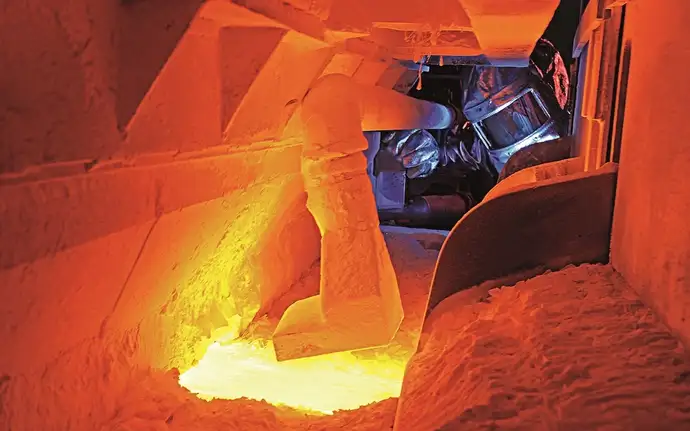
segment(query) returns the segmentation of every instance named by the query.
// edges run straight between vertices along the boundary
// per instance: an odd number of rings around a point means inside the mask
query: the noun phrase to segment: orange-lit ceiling
[[[493,64],[524,65],[536,41],[540,36],[551,18],[560,0],[509,0],[495,1],[473,0],[440,0],[418,1],[380,0],[375,2],[367,0],[289,0],[285,2],[275,2],[263,0],[241,0],[233,2],[226,0],[211,0],[205,7],[207,16],[218,17],[222,14],[228,25],[247,26],[267,26],[267,18],[276,21],[292,29],[328,42],[348,42],[374,44],[383,49],[384,53],[398,59],[412,60],[422,54],[467,57],[486,56]],[[242,6],[263,16],[237,12],[235,5]]]

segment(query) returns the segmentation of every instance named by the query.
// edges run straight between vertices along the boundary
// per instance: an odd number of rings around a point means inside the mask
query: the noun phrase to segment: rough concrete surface
[[[60,431],[71,430],[79,431],[106,430],[130,431],[149,430],[303,430],[354,429],[360,431],[380,431],[382,423],[392,424],[396,403],[392,399],[357,411],[339,413],[333,416],[306,416],[302,413],[256,401],[203,401],[179,386],[176,372],[151,371],[140,368],[142,351],[160,352],[159,346],[143,345],[139,332],[144,329],[138,329],[117,337],[91,338],[64,352],[38,372],[0,376],[0,429]],[[438,252],[423,245],[429,243],[431,234],[418,235],[386,232],[385,236],[400,286],[405,295],[403,305],[408,312],[389,354],[409,356],[417,340],[430,280]],[[290,290],[288,295],[273,303],[271,308],[258,313],[267,317],[250,328],[254,336],[270,336],[281,315],[291,302],[318,293],[319,285],[319,267],[318,263]]]
[[[518,429],[523,430],[682,430],[690,427],[690,357],[654,314],[609,266],[585,265],[539,276],[511,287],[492,290],[488,298],[478,303],[467,303],[461,295],[450,297],[442,312],[431,314],[429,325],[429,339],[408,366],[396,429],[402,431]]]
[[[461,293],[448,299],[431,317],[429,340],[412,361],[398,420],[399,431],[498,429],[555,430],[605,429],[609,430],[681,430],[690,428],[690,358],[656,316],[609,266],[584,265],[542,275],[510,287],[492,290],[488,299],[469,302]],[[143,431],[147,430],[338,430],[373,431],[390,430],[393,423],[397,401],[391,399],[349,412],[338,412],[331,416],[313,416],[255,401],[201,401],[178,386],[175,373],[134,372],[127,358],[132,350],[114,351],[106,347],[115,343],[93,343],[81,352],[95,358],[83,363],[64,357],[53,364],[51,371],[30,381],[27,377],[0,382],[0,425],[7,429]],[[29,411],[21,412],[9,405],[19,400]]]

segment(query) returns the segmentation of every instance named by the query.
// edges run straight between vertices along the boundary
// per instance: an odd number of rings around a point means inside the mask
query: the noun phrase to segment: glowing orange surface
[[[406,361],[383,356],[370,359],[357,358],[351,352],[343,352],[282,362],[276,362],[272,342],[259,342],[239,341],[228,345],[213,344],[198,364],[180,376],[180,384],[205,399],[233,399],[246,398],[266,401],[275,405],[282,405],[309,411],[330,414],[337,410],[349,410],[392,397],[399,397]]]

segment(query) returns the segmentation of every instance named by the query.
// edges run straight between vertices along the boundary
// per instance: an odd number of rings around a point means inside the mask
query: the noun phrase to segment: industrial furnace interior
[[[690,91],[682,66],[690,61],[690,43],[685,36],[690,6],[685,0],[435,0],[402,2],[395,0],[105,0],[0,2],[0,342],[0,431],[296,430],[411,431],[510,429],[690,429],[690,282],[690,227],[685,220],[690,194],[685,176],[690,164],[685,97]]]

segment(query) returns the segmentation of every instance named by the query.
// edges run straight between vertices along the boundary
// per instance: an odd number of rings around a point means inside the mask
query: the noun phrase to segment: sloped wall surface
[[[612,239],[612,262],[615,267],[683,340],[686,346],[690,345],[690,228],[688,220],[690,209],[690,187],[688,183],[690,124],[687,120],[687,98],[690,88],[685,72],[690,61],[690,41],[685,35],[686,24],[690,18],[690,4],[679,0],[672,0],[661,3],[648,0],[638,0],[627,5],[626,23],[632,35],[631,56],[618,187]]]
[[[82,361],[83,350],[114,343],[130,353],[133,362],[159,368],[190,367],[219,329],[236,332],[252,318],[254,312],[287,290],[318,257],[319,232],[308,210],[300,170],[301,142],[282,139],[282,129],[290,116],[289,100],[299,100],[326,66],[331,56],[328,46],[247,11],[243,27],[233,26],[219,15],[200,12],[201,1],[167,2],[73,1],[67,3],[34,1],[4,4],[0,19],[0,60],[5,68],[0,77],[0,247],[0,338],[6,347],[0,361],[3,386],[40,376],[54,361]],[[252,39],[257,49],[243,53],[228,51]],[[234,126],[245,132],[239,140],[226,131]],[[271,80],[281,68],[290,71],[277,83]],[[229,64],[224,59],[231,55],[242,60]],[[238,74],[244,78],[236,87],[231,85]],[[266,115],[249,116],[256,109]]]

